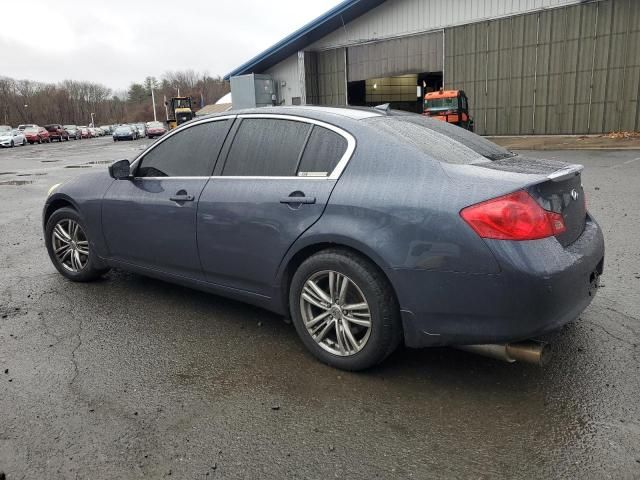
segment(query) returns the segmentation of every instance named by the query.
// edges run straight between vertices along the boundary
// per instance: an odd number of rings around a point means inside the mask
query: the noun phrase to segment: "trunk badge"
[[[575,201],[577,201],[579,197],[579,192],[578,194],[577,190],[573,189],[571,192],[571,198]]]

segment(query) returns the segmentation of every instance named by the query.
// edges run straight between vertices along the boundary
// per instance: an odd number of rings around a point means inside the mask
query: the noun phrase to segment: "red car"
[[[155,122],[149,122],[146,124],[147,136],[150,139],[164,135],[167,131],[163,124],[160,122],[153,121]]]
[[[51,139],[49,133],[45,128],[41,127],[29,127],[24,130],[24,134],[26,139],[31,145],[36,143],[40,144],[44,142],[51,143]]]
[[[85,139],[92,138],[92,135],[88,127],[79,127],[81,131],[81,139]]]
[[[45,125],[44,129],[45,128],[49,134],[50,139],[53,140],[57,139],[60,143],[64,140],[69,141],[69,135],[67,131],[59,124],[51,124],[49,125]]]

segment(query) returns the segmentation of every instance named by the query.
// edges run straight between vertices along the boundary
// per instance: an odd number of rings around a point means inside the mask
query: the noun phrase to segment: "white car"
[[[17,145],[25,146],[28,143],[24,135],[23,131],[16,129],[6,131],[0,131],[0,146],[5,147],[13,147]]]

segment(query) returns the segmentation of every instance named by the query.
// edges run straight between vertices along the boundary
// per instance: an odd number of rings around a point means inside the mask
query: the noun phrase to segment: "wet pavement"
[[[253,307],[132,274],[112,272],[103,281],[73,285],[54,271],[43,244],[40,214],[48,187],[94,169],[107,168],[103,162],[134,157],[145,140],[115,144],[105,138],[0,150],[0,469],[9,480],[51,478],[107,479],[116,478],[350,478],[640,478],[640,151],[544,152],[544,157],[582,163],[589,208],[605,230],[607,253],[602,290],[581,318],[551,337],[554,358],[546,368],[500,362],[449,349],[401,350],[379,367],[360,374],[344,373],[315,362],[305,351],[292,328],[275,315]]]

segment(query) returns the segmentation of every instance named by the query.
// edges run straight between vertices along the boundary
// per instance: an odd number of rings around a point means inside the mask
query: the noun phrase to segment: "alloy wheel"
[[[84,269],[88,262],[89,258],[89,243],[85,233],[79,223],[71,219],[66,218],[60,220],[53,229],[52,234],[52,243],[53,251],[58,261],[62,267],[71,272],[77,273]]]
[[[345,275],[335,271],[328,270],[315,273],[305,283],[300,296],[300,307],[304,325],[312,339],[323,349],[332,354],[343,357],[355,355],[364,348],[371,334],[371,312],[367,301],[362,291],[352,279]]]

